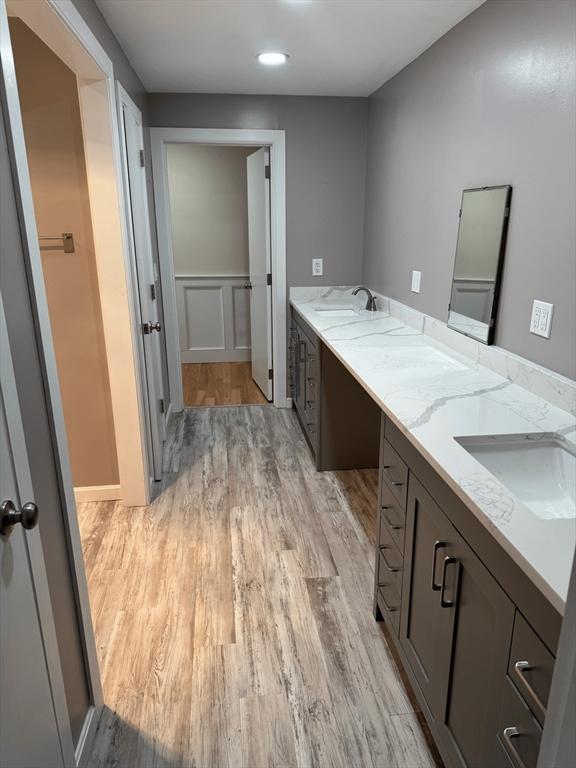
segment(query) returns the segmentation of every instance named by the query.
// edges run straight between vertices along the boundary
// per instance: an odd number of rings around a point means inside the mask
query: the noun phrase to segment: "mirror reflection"
[[[464,190],[462,200],[448,320],[450,327],[487,344],[492,343],[495,323],[495,318],[510,207],[511,185]]]

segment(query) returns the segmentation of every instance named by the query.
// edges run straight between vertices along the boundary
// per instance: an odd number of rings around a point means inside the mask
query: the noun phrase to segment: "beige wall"
[[[248,273],[247,198],[246,185],[246,157],[255,151],[257,147],[219,147],[190,144],[172,144],[167,146],[167,160],[172,226],[174,265],[176,275],[235,275]]]
[[[38,230],[40,235],[53,235],[68,231],[74,233],[76,252],[69,255],[60,251],[42,251],[42,261],[59,376],[74,486],[116,485],[119,480],[111,400],[100,306],[76,76],[22,21],[12,18],[10,23]]]

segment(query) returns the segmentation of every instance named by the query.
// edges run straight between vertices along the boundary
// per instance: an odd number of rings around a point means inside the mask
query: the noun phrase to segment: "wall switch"
[[[421,279],[421,271],[415,271],[415,269],[412,273],[411,291],[416,293],[420,293]]]
[[[312,276],[323,276],[323,258],[316,258],[312,260]]]
[[[552,314],[554,305],[549,303],[538,300],[534,300],[530,325],[530,332],[537,335],[547,338],[550,337]]]

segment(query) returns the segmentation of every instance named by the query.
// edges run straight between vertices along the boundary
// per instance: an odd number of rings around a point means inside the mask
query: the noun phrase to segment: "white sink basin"
[[[357,315],[357,313],[354,309],[345,307],[343,308],[315,309],[315,311],[319,314],[324,317],[351,317]]]
[[[576,453],[573,445],[560,435],[553,433],[538,433],[534,434],[461,437],[454,439],[490,472],[540,519],[568,519],[576,517]]]

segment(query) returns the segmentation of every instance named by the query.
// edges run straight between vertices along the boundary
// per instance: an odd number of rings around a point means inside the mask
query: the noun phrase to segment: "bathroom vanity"
[[[574,462],[574,415],[478,363],[473,340],[457,336],[444,325],[380,297],[379,304],[385,311],[366,313],[345,289],[328,289],[325,296],[303,292],[292,298],[292,333],[291,342],[294,404],[319,469],[379,466],[379,505],[375,559],[374,616],[385,623],[389,640],[399,656],[446,765],[455,768],[535,768],[537,760],[576,537],[576,529],[570,487]],[[566,451],[564,496],[539,507],[531,496],[519,499],[523,465],[530,469],[532,461],[545,462],[554,450]],[[511,454],[506,462],[498,454],[494,466],[488,461],[492,451]],[[373,448],[376,428],[379,432],[377,458]],[[542,475],[552,470],[543,464]],[[573,394],[566,389],[567,404]]]

